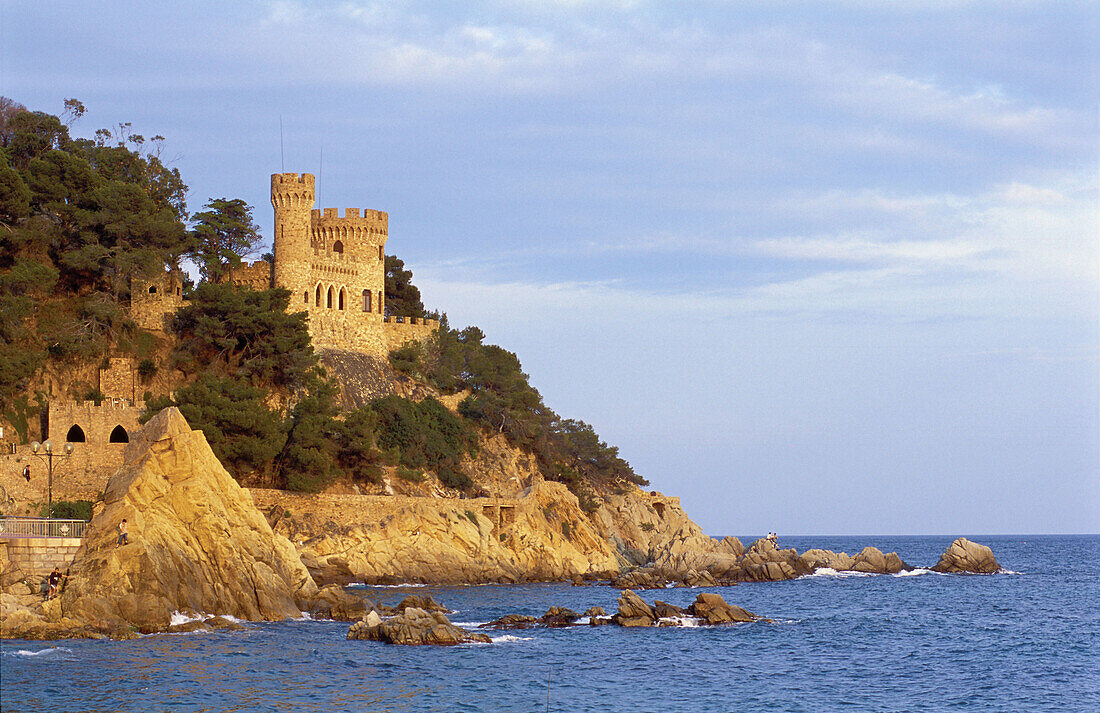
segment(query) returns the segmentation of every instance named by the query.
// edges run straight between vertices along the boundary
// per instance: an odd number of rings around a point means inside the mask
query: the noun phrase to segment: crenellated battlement
[[[311,225],[315,235],[319,233],[330,237],[353,238],[362,238],[374,241],[380,236],[388,235],[388,213],[381,211],[363,208],[361,216],[359,208],[346,208],[343,216],[339,216],[337,208],[326,208],[322,210],[316,209],[311,210]]]
[[[273,207],[277,209],[312,209],[315,201],[315,177],[311,174],[283,173],[285,174],[271,174],[271,199]]]
[[[278,186],[283,187],[308,187],[309,190],[314,190],[315,186],[315,175],[307,173],[300,174],[296,173],[280,173],[271,175],[271,184],[273,189]]]
[[[385,247],[388,237],[388,213],[378,210],[354,208],[314,208],[315,180],[312,174],[281,173],[271,175],[272,202],[275,212],[273,244],[274,262],[271,267],[272,285],[291,290],[291,309],[307,311],[311,338],[316,347],[343,349],[382,356],[406,341],[424,339],[439,327],[435,320],[385,319]],[[258,283],[263,271],[251,266],[242,272],[242,281]]]

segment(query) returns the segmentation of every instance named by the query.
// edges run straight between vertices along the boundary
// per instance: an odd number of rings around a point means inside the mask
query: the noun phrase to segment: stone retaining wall
[[[13,564],[20,569],[26,578],[47,576],[56,566],[64,572],[72,562],[83,541],[79,538],[1,538],[0,543],[0,558]]]
[[[524,501],[510,498],[438,498],[395,495],[303,495],[279,490],[254,488],[249,490],[257,507],[264,511],[277,507],[292,514],[310,513],[316,516],[331,520],[342,526],[352,526],[380,521],[400,508],[435,512],[453,512],[462,516],[467,511],[487,517],[494,525],[495,530],[505,527],[515,520],[516,509],[523,506]]]

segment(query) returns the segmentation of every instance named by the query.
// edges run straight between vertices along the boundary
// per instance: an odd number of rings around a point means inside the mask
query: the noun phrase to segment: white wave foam
[[[174,611],[171,616],[170,625],[173,626],[177,626],[196,621],[200,621],[205,618],[203,615],[189,616],[178,611]]]
[[[531,641],[535,637],[523,637],[507,634],[496,637],[490,637],[493,643],[507,643],[525,641]]]
[[[1015,575],[1022,575],[1025,573],[1021,572],[1015,571],[1002,568],[994,574]]]
[[[37,651],[22,649],[12,652],[13,655],[28,657],[34,657],[48,655],[57,652],[63,652],[72,653],[72,649],[61,647],[54,647],[52,648],[48,648]]]
[[[363,582],[356,582],[345,585],[346,587],[359,588],[421,588],[429,586],[428,584],[420,583],[405,583],[389,585],[377,584],[367,584]]]
[[[657,620],[658,625],[664,622],[668,625],[685,628],[698,628],[701,624],[702,620],[698,618],[686,616],[680,616],[676,617],[663,617]]]
[[[464,628],[476,628],[478,627],[489,622],[452,622],[453,625]]]
[[[893,574],[894,577],[907,577],[918,576],[927,574],[940,575],[944,575],[944,573],[936,572],[930,569],[924,568],[917,568],[907,571],[903,571]]]
[[[193,617],[175,610],[171,615],[170,626],[176,626],[197,621],[204,621],[215,616],[219,617],[238,624],[244,624],[244,621],[232,615],[225,614],[219,615],[214,615],[206,613],[199,613]]]
[[[873,573],[850,571],[838,571],[832,568],[823,567],[816,569],[812,574],[800,576],[798,579],[817,577],[830,577],[841,578],[878,576]]]

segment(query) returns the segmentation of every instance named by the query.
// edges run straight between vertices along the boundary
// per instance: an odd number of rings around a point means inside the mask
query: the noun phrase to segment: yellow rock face
[[[289,541],[273,532],[245,489],[240,488],[215,457],[201,431],[192,430],[177,409],[169,407],[153,418],[126,450],[124,465],[107,485],[104,509],[90,522],[84,548],[78,553],[61,600],[65,617],[105,626],[129,625],[140,630],[159,630],[168,626],[175,610],[231,616],[249,620],[276,620],[300,615],[296,601],[312,597],[318,589]],[[118,524],[126,518],[131,542],[117,548]]]

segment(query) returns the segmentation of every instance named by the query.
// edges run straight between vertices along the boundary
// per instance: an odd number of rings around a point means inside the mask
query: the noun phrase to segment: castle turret
[[[291,290],[290,311],[306,311],[311,339],[316,348],[347,350],[384,357],[391,349],[408,341],[427,339],[439,325],[436,321],[421,319],[385,320],[385,247],[388,236],[388,213],[379,210],[346,208],[341,216],[336,208],[313,209],[315,197],[315,178],[310,174],[282,173],[271,175],[271,194],[274,211],[274,263],[271,274],[273,286]],[[243,284],[254,284],[244,276],[238,281]],[[254,272],[262,272],[254,266],[249,267]]]
[[[291,292],[291,309],[299,309],[298,305],[307,304],[310,290],[311,213],[315,200],[315,178],[312,174],[282,173],[271,175],[271,199],[274,210],[274,227],[273,250],[274,254],[273,281],[276,286],[288,288]]]

